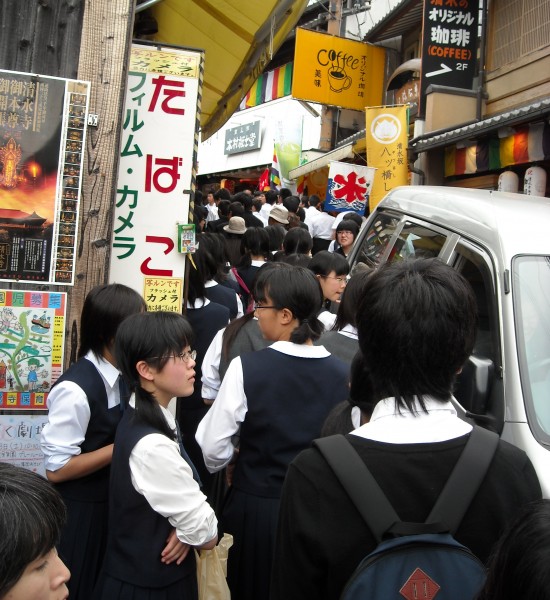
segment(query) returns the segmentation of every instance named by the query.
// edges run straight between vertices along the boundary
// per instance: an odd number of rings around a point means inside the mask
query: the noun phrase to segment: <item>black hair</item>
[[[202,191],[198,190],[195,190],[194,195],[194,200],[195,204],[203,204],[203,195]]]
[[[187,298],[192,307],[197,299],[201,299],[206,296],[205,287],[205,283],[210,280],[215,278],[218,272],[218,266],[213,249],[214,242],[211,238],[219,235],[210,233],[211,234],[201,234],[196,236],[197,244],[195,253],[193,255],[193,260],[188,270],[188,291]]]
[[[219,216],[228,216],[229,214],[231,202],[230,201],[226,199],[221,199],[217,205],[218,209],[218,212]]]
[[[294,266],[299,266],[307,269],[312,259],[310,255],[304,254],[291,254],[287,255],[282,252],[274,255],[273,259],[279,262],[283,262],[289,265]]]
[[[287,208],[288,211],[292,213],[296,213],[299,207],[300,201],[298,197],[294,196],[291,195],[284,198],[283,199],[282,203],[285,208]]]
[[[196,226],[197,233],[199,231],[201,222],[206,220],[208,215],[208,211],[206,207],[202,205],[196,204],[195,203],[193,211],[193,222]]]
[[[286,234],[286,230],[283,225],[279,224],[273,224],[266,227],[263,229],[268,233],[269,239],[269,246],[270,252],[275,252],[280,250],[283,243],[284,238]]]
[[[78,352],[78,358],[82,358],[87,352],[92,351],[97,358],[101,357],[105,349],[109,348],[112,344],[118,327],[125,318],[132,314],[147,311],[147,306],[141,295],[131,288],[121,284],[115,283],[95,286],[87,295],[82,309],[80,325],[80,346]]]
[[[336,233],[343,231],[348,231],[352,233],[354,237],[354,242],[359,232],[359,227],[353,220],[349,219],[344,219],[336,226]]]
[[[250,212],[252,211],[253,201],[254,200],[252,196],[248,194],[243,192],[244,193],[237,194],[233,201],[235,201],[237,196],[239,196],[239,201],[242,202],[243,206],[244,206],[245,212]]]
[[[246,268],[251,265],[252,256],[257,256],[262,255],[266,260],[270,258],[269,240],[269,236],[263,227],[249,227],[241,237],[241,259],[238,264],[239,268]]]
[[[313,194],[309,196],[309,206],[312,207],[317,207],[320,203],[321,205],[321,200],[319,196],[315,194]]]
[[[252,198],[252,204],[253,206],[256,210],[256,212],[260,212],[261,209],[263,204],[261,200],[258,198]]]
[[[311,251],[313,244],[312,237],[308,231],[300,227],[296,227],[291,229],[287,232],[283,242],[283,246],[285,254],[307,254]]]
[[[61,530],[66,520],[66,509],[60,494],[46,479],[29,470],[0,461],[0,598],[4,598],[17,583],[30,563],[50,552],[59,542]]]
[[[353,212],[346,212],[342,218],[342,222],[343,221],[347,220],[352,221],[357,224],[359,229],[361,228],[363,221],[362,217],[357,213]]]
[[[135,404],[136,418],[158,430],[171,439],[176,439],[176,433],[169,427],[153,394],[142,387],[140,383],[140,378],[137,368],[137,362],[144,361],[156,370],[162,370],[172,355],[181,353],[186,347],[192,345],[194,337],[192,327],[185,317],[176,312],[155,311],[157,312],[143,313],[130,316],[120,326],[116,336],[115,349],[117,364],[131,392],[135,393]]]
[[[229,213],[230,211],[231,216],[235,217],[236,216],[243,217],[245,210],[244,212],[244,207],[242,203],[238,201],[232,201],[229,208]]]
[[[216,201],[221,200],[229,200],[231,199],[231,195],[228,189],[224,188],[220,188],[214,193],[214,197]]]
[[[266,203],[272,205],[276,203],[277,199],[277,192],[273,190],[269,190],[265,192]]]
[[[281,187],[278,193],[278,194],[282,200],[291,196],[292,194],[291,190],[283,187],[282,189]]]
[[[308,267],[315,275],[328,276],[333,271],[335,272],[336,276],[349,275],[349,264],[345,258],[342,255],[324,250],[314,255]]]
[[[456,375],[472,351],[475,339],[476,323],[476,302],[472,289],[462,275],[437,259],[417,259],[386,264],[367,278],[357,314],[359,342],[369,372],[374,394],[377,399],[395,397],[397,406],[414,410],[416,396],[422,410],[426,410],[423,396],[428,395],[440,401],[449,400]]]
[[[550,591],[550,571],[548,567],[550,560],[550,500],[544,499],[526,505],[495,546],[490,560],[486,582],[478,597],[478,600],[515,600],[520,597],[531,600],[548,599]]]
[[[200,240],[207,252],[213,268],[215,267],[213,278],[220,283],[225,281],[227,278],[227,272],[228,254],[224,236],[217,233],[210,233],[208,232],[201,235]]]
[[[273,305],[280,310],[284,308],[288,309],[298,321],[298,326],[291,332],[290,341],[299,344],[303,344],[309,340],[316,341],[324,330],[323,324],[317,318],[323,299],[321,290],[318,282],[310,271],[302,267],[295,267],[279,262],[266,264],[258,271],[254,285],[254,297],[257,302],[265,302],[268,294]]]
[[[350,278],[342,294],[335,321],[332,330],[339,331],[349,324],[356,328],[357,322],[357,312],[359,304],[364,294],[364,290],[367,278],[372,274],[372,270],[358,272]]]

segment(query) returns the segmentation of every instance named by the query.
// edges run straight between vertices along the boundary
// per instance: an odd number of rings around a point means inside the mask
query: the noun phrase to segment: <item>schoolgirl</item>
[[[196,353],[191,350],[192,329],[186,319],[177,313],[156,312],[135,315],[127,319],[118,330],[116,341],[116,354],[119,365],[132,393],[129,406],[125,412],[117,432],[111,472],[108,541],[103,569],[94,596],[103,600],[130,598],[134,600],[196,600],[197,592],[195,556],[190,547],[213,548],[217,541],[217,520],[200,489],[179,439],[176,423],[167,407],[172,397],[189,395],[193,392]]]
[[[145,311],[145,302],[137,292],[121,284],[112,284],[94,287],[86,297],[81,316],[79,358],[57,381],[48,396],[48,421],[42,431],[41,446],[45,459],[46,475],[61,494],[67,507],[68,517],[62,532],[58,549],[60,556],[71,571],[71,578],[68,584],[71,599],[88,600],[95,584],[104,554],[107,530],[109,472],[116,429],[123,413],[125,398],[113,352],[114,337],[120,323],[129,315]]]
[[[234,535],[234,544],[229,555],[228,580],[233,600],[268,598],[271,563],[281,488],[289,462],[318,435],[324,420],[334,405],[347,398],[349,367],[328,353],[325,348],[311,345],[323,329],[316,316],[322,301],[320,288],[313,275],[306,269],[281,263],[270,263],[259,270],[254,286],[255,311],[263,336],[274,344],[262,350],[242,354],[230,363],[213,406],[198,426],[197,437],[208,469],[215,473],[234,461],[233,482],[222,513],[223,530]],[[233,437],[240,433],[240,446],[237,452]]]

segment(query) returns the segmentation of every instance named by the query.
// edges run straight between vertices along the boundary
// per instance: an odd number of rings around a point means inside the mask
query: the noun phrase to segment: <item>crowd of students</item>
[[[350,275],[346,258],[359,232],[361,217],[339,219],[325,245],[310,233],[329,229],[315,197],[304,210],[290,193],[278,205],[275,193],[227,197],[217,192],[195,207],[197,225],[203,220],[183,314],[147,312],[140,295],[119,283],[96,287],[87,295],[81,318],[79,359],[57,382],[48,397],[49,418],[41,439],[47,476],[53,486],[33,474],[0,464],[0,550],[11,556],[6,535],[9,519],[15,520],[18,561],[0,568],[0,598],[66,598],[86,600],[197,600],[195,549],[211,549],[225,532],[233,535],[227,577],[233,600],[337,599],[354,568],[376,542],[312,442],[321,435],[345,434],[404,520],[423,521],[467,441],[472,426],[458,419],[450,399],[454,380],[473,347],[476,317],[475,298],[460,274],[435,260],[408,261]],[[531,463],[523,452],[500,440],[493,464],[455,536],[487,564],[494,548],[493,568],[511,570],[517,538],[511,534],[495,547],[500,535],[525,511],[513,528],[522,534],[521,551],[525,553],[535,529],[530,520],[550,530],[549,505],[540,502],[541,491]],[[489,575],[481,599],[505,598],[499,571]],[[550,554],[549,532],[537,546],[537,566]],[[49,594],[20,595],[29,583],[49,589]],[[49,565],[41,577],[33,576],[35,562]],[[71,577],[57,557],[55,547],[71,572]],[[532,588],[546,580],[541,572]],[[175,415],[168,405],[177,397]],[[15,496],[29,509],[16,507]]]

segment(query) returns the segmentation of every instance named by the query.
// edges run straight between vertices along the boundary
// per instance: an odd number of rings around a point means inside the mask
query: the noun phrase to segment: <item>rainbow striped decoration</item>
[[[271,71],[262,74],[255,82],[241,102],[239,110],[253,107],[291,94],[293,62],[291,62]]]
[[[546,122],[537,122],[526,126],[516,127],[513,135],[503,138],[499,138],[495,135],[484,140],[477,141],[474,145],[464,148],[458,148],[454,146],[445,148],[445,177],[477,173],[501,169],[512,165],[542,161],[550,158],[550,125]]]

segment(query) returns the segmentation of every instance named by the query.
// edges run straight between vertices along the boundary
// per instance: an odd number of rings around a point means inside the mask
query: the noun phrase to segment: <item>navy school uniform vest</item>
[[[348,396],[349,367],[333,356],[322,358],[302,358],[285,354],[270,348],[242,355],[243,378],[248,410],[241,428],[239,457],[236,463],[233,480],[234,487],[244,492],[263,497],[279,498],[289,463],[303,450],[309,447],[313,439],[319,437],[322,425],[332,408]]]
[[[194,552],[190,551],[182,564],[178,566],[175,562],[168,565],[161,562],[160,556],[172,527],[167,519],[153,510],[143,495],[139,494],[132,484],[129,463],[130,455],[137,442],[147,435],[161,432],[136,418],[135,410],[129,406],[124,413],[117,432],[111,470],[111,493],[109,507],[109,529],[104,568],[108,575],[137,586],[152,588],[161,588],[172,584],[186,576],[196,569]]]
[[[107,395],[104,382],[96,367],[87,358],[81,358],[59,377],[54,386],[64,381],[72,381],[82,388],[86,395],[90,410],[90,420],[85,434],[85,438],[80,447],[82,453],[94,451],[114,442],[116,430],[123,413],[119,405],[109,409]],[[55,484],[55,486],[64,498],[89,502],[106,502],[108,498],[109,474],[111,467],[107,466],[86,476],[76,479]]]
[[[210,301],[226,307],[229,309],[230,317],[232,319],[236,318],[238,311],[237,297],[236,293],[226,286],[218,284],[214,286],[205,288],[205,295]]]

